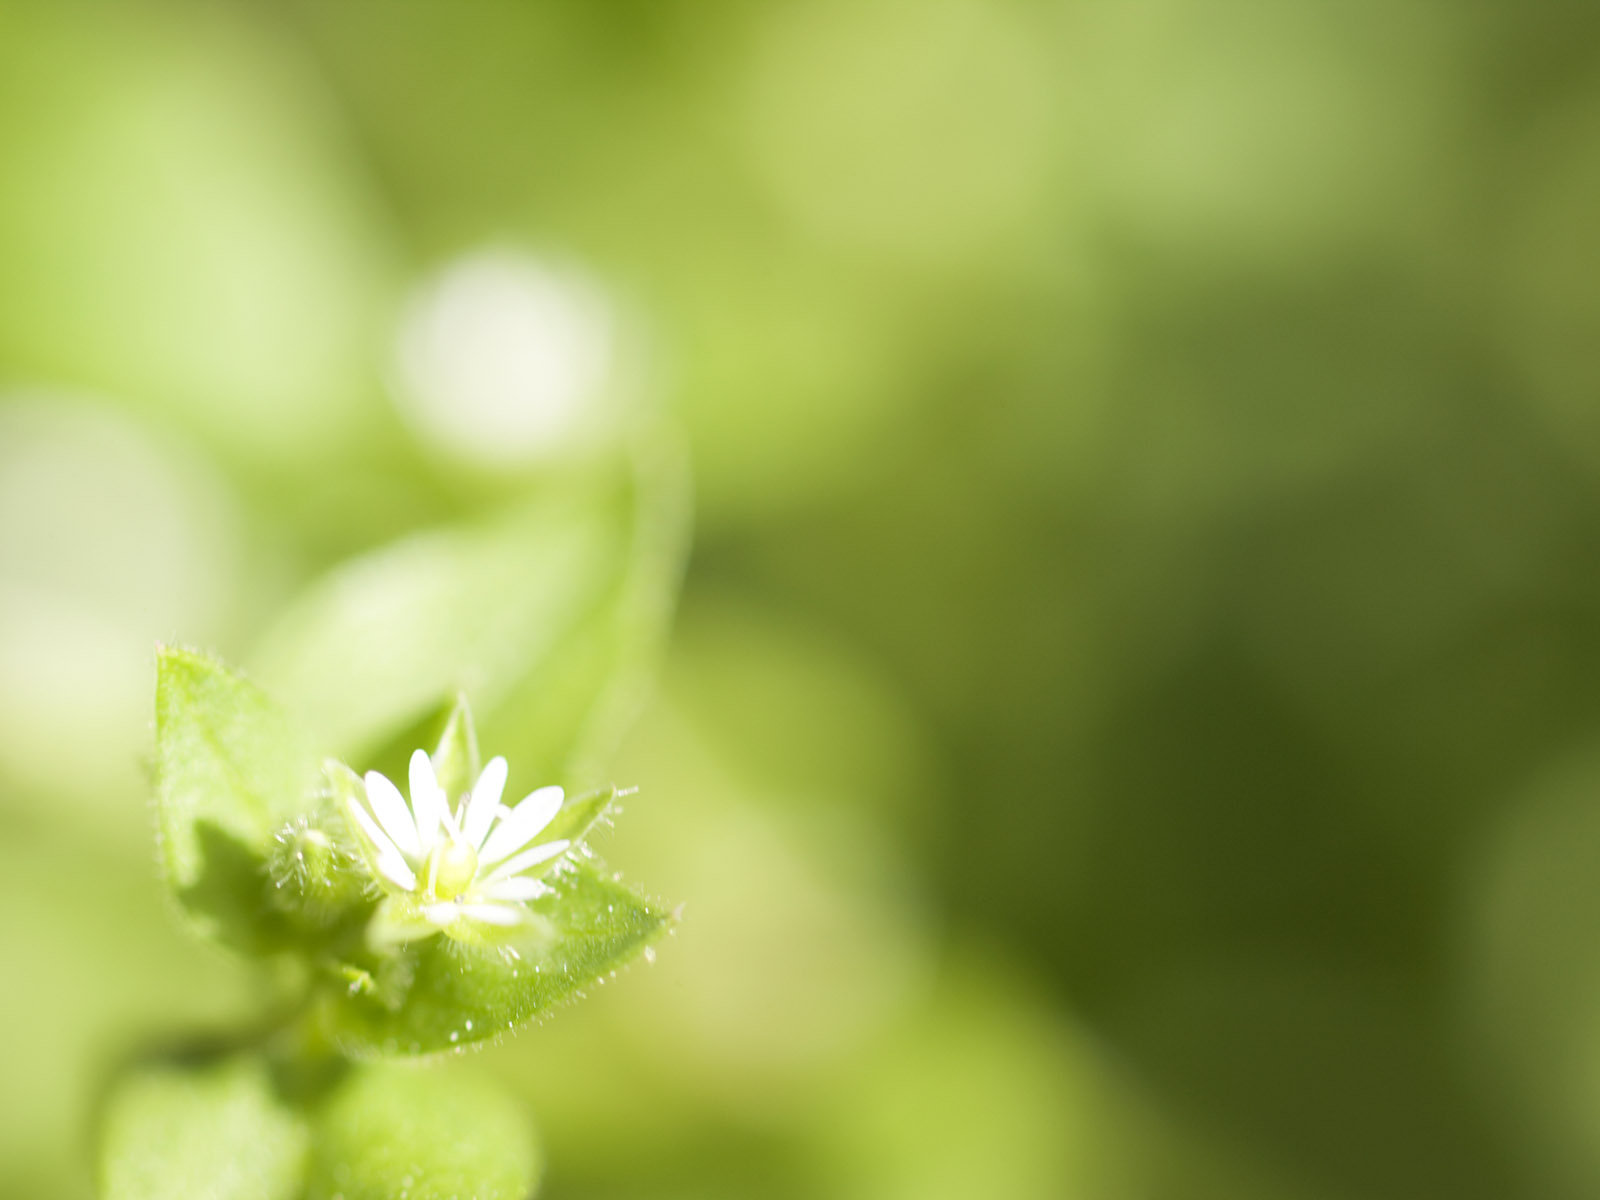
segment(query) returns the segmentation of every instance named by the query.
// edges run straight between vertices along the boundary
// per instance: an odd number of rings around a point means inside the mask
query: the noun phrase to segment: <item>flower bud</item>
[[[316,924],[328,923],[342,910],[363,899],[367,892],[365,874],[355,856],[327,826],[316,818],[303,816],[285,825],[275,836],[269,864],[273,885],[273,897],[286,911],[309,918]]]

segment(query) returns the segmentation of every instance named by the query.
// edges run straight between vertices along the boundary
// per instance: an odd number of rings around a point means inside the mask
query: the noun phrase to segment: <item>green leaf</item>
[[[100,1192],[104,1200],[170,1200],[175,1197],[205,1197],[209,1200],[295,1200],[303,1191],[310,1133],[301,1119],[278,1095],[265,1062],[247,1056],[208,1066],[142,1066],[123,1078],[110,1096],[102,1127],[99,1165]]]
[[[536,917],[530,928],[504,944],[477,947],[438,935],[407,945],[399,954],[413,966],[407,987],[388,998],[370,992],[330,991],[326,997],[329,1031],[348,1052],[360,1056],[434,1053],[503,1035],[548,1012],[634,959],[668,928],[670,913],[602,873],[592,861],[576,860],[545,877],[556,892],[529,904]]]
[[[604,777],[603,765],[644,704],[671,622],[687,551],[690,520],[687,470],[680,447],[670,434],[661,433],[634,456],[627,560],[610,589],[552,651],[491,707],[479,704],[479,729],[485,743],[504,753],[526,777],[566,784],[590,784]]]
[[[619,568],[625,538],[613,489],[542,496],[486,522],[419,534],[343,564],[303,593],[269,634],[258,654],[262,675],[343,760],[364,764],[390,739],[433,711],[440,698],[464,690],[488,704],[532,669],[599,600]]]
[[[573,756],[606,748],[633,711],[670,614],[685,550],[685,478],[673,455],[640,456],[559,481],[489,519],[417,535],[341,565],[307,589],[262,642],[255,657],[263,677],[343,760],[388,771],[400,768],[443,696],[470,692],[483,744],[507,755],[519,774],[545,782],[560,782]]]
[[[267,863],[276,830],[312,805],[316,785],[315,760],[281,709],[254,686],[211,658],[192,651],[163,648],[158,655],[155,782],[162,859],[167,880],[201,932],[242,949],[261,953],[282,941],[282,915],[267,902]]]
[[[405,1064],[371,1064],[356,1067],[326,1100],[315,1118],[315,1146],[307,1200],[467,1200],[524,1200],[535,1192],[541,1163],[531,1121],[516,1100],[488,1081],[454,1070],[443,1072]]]

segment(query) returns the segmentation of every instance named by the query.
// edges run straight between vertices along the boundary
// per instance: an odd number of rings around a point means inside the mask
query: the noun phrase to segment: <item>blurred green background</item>
[[[1600,23],[1590,6],[1382,2],[944,0],[96,3],[0,1],[0,1194],[86,1196],[96,1095],[111,1065],[143,1039],[236,1021],[258,1001],[250,975],[183,935],[156,882],[145,776],[156,640],[203,645],[253,669],[349,747],[458,682],[502,701],[491,744],[568,777],[594,770],[641,789],[603,849],[614,866],[687,909],[677,938],[586,1004],[456,1068],[500,1073],[524,1091],[545,1143],[548,1197],[1211,1199],[1600,1196]],[[536,561],[488,524],[529,496],[579,495],[622,462],[638,485]],[[581,676],[618,663],[584,767],[539,757]],[[683,461],[693,469],[692,550],[684,563]],[[575,595],[611,597],[587,626]],[[536,687],[508,665],[544,655]],[[391,657],[429,663],[397,684]]]

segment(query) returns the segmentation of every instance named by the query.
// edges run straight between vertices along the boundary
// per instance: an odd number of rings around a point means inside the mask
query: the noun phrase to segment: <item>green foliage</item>
[[[307,1122],[278,1095],[265,1061],[242,1058],[208,1066],[159,1065],[142,1067],[123,1077],[109,1100],[101,1135],[100,1188],[104,1200],[170,1200],[174,1197],[205,1197],[209,1200],[293,1200],[301,1194],[310,1140]]]
[[[601,872],[594,863],[580,860],[548,875],[555,894],[530,903],[537,918],[525,934],[501,944],[467,945],[437,936],[401,949],[405,987],[397,998],[375,989],[342,989],[329,993],[326,1017],[333,1038],[350,1053],[361,1055],[426,1054],[498,1037],[550,1012],[636,957],[668,928],[672,915]]]
[[[307,1200],[389,1200],[403,1196],[415,1200],[522,1200],[533,1193],[540,1170],[540,1158],[526,1113],[499,1089],[475,1077],[423,1068],[383,1064],[356,1067],[329,1097],[314,1117],[315,1141]]]
[[[337,1042],[362,1055],[429,1053],[493,1037],[538,1017],[631,960],[668,926],[670,915],[602,872],[585,847],[582,861],[554,859],[528,874],[546,873],[551,892],[530,902],[527,926],[476,946],[445,940],[396,895],[373,911],[379,863],[365,840],[338,834],[345,806],[364,798],[367,786],[349,765],[330,759],[320,790],[303,782],[305,752],[283,712],[265,695],[220,664],[191,652],[169,651],[162,656],[158,729],[159,794],[170,879],[179,898],[211,932],[245,951],[296,951],[339,985],[318,1003]],[[469,791],[479,769],[472,714],[464,699],[455,701],[436,751],[445,792],[456,802]],[[540,840],[567,839],[577,848],[617,794],[611,786],[572,799],[556,813]],[[298,942],[282,913],[285,892],[313,904],[326,937],[300,928]],[[349,987],[351,980],[394,980],[394,987]]]
[[[607,721],[615,688],[627,685],[656,648],[674,594],[682,556],[684,478],[679,464],[667,457],[641,465],[602,464],[562,488],[540,491],[483,521],[422,533],[342,564],[306,589],[264,639],[257,656],[263,676],[335,753],[387,771],[401,768],[419,726],[432,726],[440,697],[470,689],[490,745],[548,780],[559,777],[588,736]]]
[[[581,621],[568,629],[558,645],[489,707],[480,706],[480,728],[485,739],[539,776],[565,782],[590,783],[641,705],[671,621],[686,556],[689,530],[689,481],[686,461],[674,438],[658,429],[633,455],[627,488],[617,495],[614,516],[626,534],[627,556]]]
[[[533,1193],[541,1164],[529,1121],[518,1102],[488,1080],[411,1066],[326,1064],[309,1074],[270,1056],[246,1053],[218,1060],[167,1061],[142,1065],[123,1076],[108,1100],[101,1140],[100,1187],[105,1200],[167,1200],[178,1196],[223,1200],[308,1200],[472,1197],[476,1200],[521,1200]]]
[[[480,1082],[366,1061],[443,1052],[506,1035],[615,974],[669,927],[671,915],[605,873],[583,840],[609,810],[617,791],[612,785],[568,799],[539,832],[523,832],[556,852],[514,871],[528,891],[509,903],[516,922],[508,926],[474,916],[443,924],[428,915],[441,898],[422,867],[454,842],[409,852],[418,882],[412,891],[379,870],[382,855],[352,810],[375,814],[366,778],[337,758],[325,761],[319,782],[309,742],[283,708],[229,668],[194,651],[164,650],[160,657],[157,712],[157,798],[166,880],[200,931],[248,955],[299,963],[278,978],[301,981],[300,999],[271,1043],[274,1059],[244,1056],[217,1064],[144,1066],[120,1079],[108,1108],[102,1163],[107,1196],[203,1195],[214,1198],[523,1197],[535,1186],[539,1161],[528,1123],[515,1105]],[[354,731],[399,721],[385,765],[400,780],[393,751],[418,734],[406,695],[444,677],[440,664],[461,648],[438,640],[404,663],[359,713],[344,713],[343,737],[377,744],[385,739]],[[458,829],[483,768],[472,710],[462,695],[426,722],[441,727],[430,761]],[[305,643],[330,656],[341,604],[336,588],[312,608],[333,622]],[[545,549],[582,544],[579,525],[513,523],[551,533]],[[601,697],[614,664],[594,659],[587,695]],[[379,664],[356,655],[355,671],[374,687]],[[448,616],[425,606],[408,617],[466,622],[465,610]],[[380,578],[410,558],[406,551],[375,565]],[[463,886],[476,878],[476,857],[467,848]],[[420,813],[414,783],[405,819]],[[394,823],[396,797],[381,819]],[[504,559],[503,545],[481,560]],[[504,617],[514,605],[489,603]],[[352,705],[368,690],[352,685]],[[448,534],[433,546],[448,555]]]
[[[201,932],[245,951],[262,952],[281,944],[284,934],[279,913],[266,902],[266,865],[276,831],[308,808],[315,781],[313,757],[285,714],[257,688],[208,657],[185,649],[162,649],[158,663],[156,735],[156,797],[162,856],[168,882]]]
[[[484,525],[422,534],[342,565],[294,603],[260,650],[263,674],[286,701],[300,709],[336,752],[354,757],[371,755],[390,736],[431,711],[441,697],[469,684],[476,695],[490,697],[552,647],[564,629],[583,612],[617,552],[603,504],[575,503],[563,496],[541,498]]]

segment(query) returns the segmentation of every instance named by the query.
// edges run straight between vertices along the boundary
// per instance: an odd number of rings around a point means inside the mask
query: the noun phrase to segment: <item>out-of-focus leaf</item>
[[[427,713],[443,696],[459,689],[490,697],[551,647],[583,611],[614,566],[616,533],[605,505],[546,496],[491,523],[420,534],[340,566],[305,593],[269,635],[259,657],[263,675],[341,757],[361,764],[385,739]]]
[[[604,775],[600,765],[612,753],[644,703],[672,617],[687,551],[690,515],[688,473],[683,453],[673,434],[658,431],[632,455],[627,517],[628,553],[609,589],[557,647],[491,708],[477,707],[484,744],[495,746],[530,778],[588,785]]]
[[[313,457],[338,460],[385,419],[366,350],[389,302],[397,258],[383,204],[333,123],[326,92],[292,41],[236,9],[164,20],[139,7],[91,15],[54,6],[7,5],[0,68],[8,88],[0,112],[0,156],[7,185],[0,197],[0,351],[9,371],[106,390],[189,426],[240,459],[300,467]],[[313,483],[341,477],[324,470]]]
[[[316,1141],[308,1193],[309,1200],[466,1200],[525,1200],[533,1195],[540,1171],[540,1157],[530,1121],[515,1099],[487,1081],[455,1072],[442,1073],[412,1066],[377,1064],[359,1067],[339,1085],[316,1116]]]
[[[1494,1114],[1500,1126],[1576,1182],[1573,1194],[1594,1194],[1600,1187],[1600,1146],[1594,1141],[1600,1064],[1586,1048],[1595,1045],[1600,1023],[1600,951],[1593,934],[1600,917],[1600,880],[1594,866],[1600,859],[1600,810],[1594,802],[1600,786],[1600,750],[1590,745],[1554,760],[1532,775],[1486,850],[1471,910],[1473,936],[1469,996],[1474,1040],[1484,1047],[1497,1072]]]
[[[101,1141],[100,1188],[104,1200],[170,1200],[175,1197],[203,1197],[207,1200],[294,1200],[302,1194],[309,1139],[304,1121],[277,1096],[266,1064],[255,1058],[243,1058],[208,1067],[153,1066],[138,1069],[119,1083],[109,1101]]]
[[[59,1197],[87,1195],[97,1163],[83,1154],[83,1117],[97,1081],[103,1081],[108,1049],[123,1044],[133,1029],[214,1029],[259,1019],[260,982],[218,954],[201,953],[172,919],[171,903],[146,854],[104,847],[72,830],[0,822],[0,910],[25,917],[0,921],[0,989],[0,1057],[9,1083],[0,1086],[0,1197]]]
[[[260,951],[277,939],[280,914],[265,902],[265,865],[275,830],[309,806],[316,778],[315,763],[302,739],[281,709],[256,687],[207,656],[183,649],[162,649],[158,664],[156,738],[156,794],[163,860],[169,884],[203,933],[243,949]]]
[[[259,648],[262,674],[342,758],[360,765],[385,764],[416,747],[391,745],[398,736],[409,737],[442,697],[461,690],[471,693],[486,740],[522,766],[550,767],[515,758],[530,696],[547,697],[551,678],[559,679],[563,718],[562,763],[614,689],[640,651],[636,564],[665,562],[652,576],[669,582],[651,589],[651,612],[668,611],[682,553],[680,536],[663,534],[650,514],[667,507],[647,473],[608,471],[550,488],[488,521],[420,534],[343,565],[310,587]],[[601,652],[586,656],[577,680],[570,678],[574,635],[587,635],[598,623],[608,630]],[[508,702],[519,717],[496,719],[496,710]]]
[[[243,537],[229,483],[182,442],[131,421],[113,406],[58,391],[0,389],[0,728],[0,785],[8,807],[33,795],[40,820],[75,822],[84,832],[121,847],[148,835],[148,808],[134,799],[147,793],[149,780],[139,769],[149,747],[151,647],[158,637],[175,630],[203,642],[224,634],[239,598]]]
[[[545,877],[555,892],[529,904],[535,916],[527,930],[508,942],[491,946],[468,945],[437,935],[400,951],[409,961],[409,984],[394,995],[339,991],[329,994],[326,1015],[332,1035],[350,1052],[359,1056],[427,1054],[500,1036],[544,1014],[626,965],[666,930],[672,918],[667,911],[605,875],[590,861],[574,861]]]

